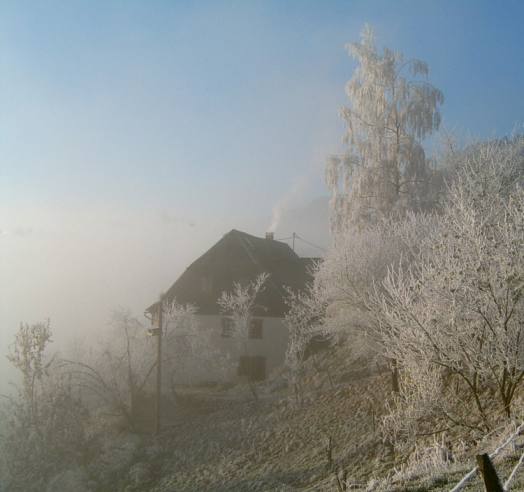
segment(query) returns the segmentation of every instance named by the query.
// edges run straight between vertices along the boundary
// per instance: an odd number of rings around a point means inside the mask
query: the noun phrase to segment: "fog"
[[[68,210],[46,207],[11,210],[4,217],[0,243],[2,261],[0,276],[2,296],[0,351],[7,353],[20,322],[32,323],[47,319],[51,321],[55,350],[67,351],[75,341],[92,345],[108,326],[114,309],[127,308],[138,316],[166,290],[190,264],[233,228],[263,236],[267,229],[268,217],[248,217],[239,215],[233,219],[218,217],[212,222],[209,218],[177,216],[175,212],[164,210],[135,210],[131,206],[125,210],[115,207]],[[327,199],[320,199],[297,209],[304,196],[293,189],[280,204],[280,223],[273,229],[279,237],[289,236],[295,231],[319,246],[326,247],[329,241]],[[297,242],[297,251],[306,256],[318,256],[322,251]],[[2,385],[4,389],[9,379],[9,364],[6,358],[1,358]]]
[[[327,194],[323,181],[323,164],[327,155],[342,151],[342,123],[336,114],[344,101],[343,87],[354,67],[342,49],[348,39],[355,39],[365,16],[378,19],[382,40],[421,51],[414,22],[422,12],[416,8],[404,19],[414,29],[413,36],[381,18],[379,6],[327,7],[319,23],[314,11],[295,6],[277,15],[277,5],[252,4],[149,8],[139,4],[124,6],[71,5],[59,9],[56,4],[26,6],[4,3],[1,10],[3,91],[0,95],[5,116],[0,124],[4,164],[1,177],[0,228],[2,308],[0,315],[0,351],[3,355],[19,322],[50,318],[57,344],[69,337],[85,337],[103,328],[113,307],[127,306],[138,313],[175,280],[185,267],[233,227],[261,236],[272,229],[288,237],[293,231],[326,244],[306,219],[280,227],[285,212],[302,207]],[[506,134],[518,119],[520,104],[489,100],[497,90],[479,95],[454,82],[451,68],[474,47],[470,38],[454,47],[452,55],[445,45],[425,49],[438,82],[446,83],[447,125],[479,134]],[[452,21],[460,23],[468,11],[458,6]],[[445,9],[431,8],[435,18],[450,20]],[[430,37],[439,35],[438,23],[426,23]],[[406,13],[390,10],[390,15],[399,22]],[[516,86],[512,85],[500,92],[504,101]],[[505,68],[498,66],[500,77],[490,85],[499,87]],[[460,71],[483,70],[475,64]],[[328,224],[319,224],[324,237]],[[466,104],[453,104],[462,97]]]
[[[321,174],[324,155],[341,144],[334,129],[341,125],[332,115],[336,93],[328,89],[333,82],[317,75],[303,84],[298,82],[310,69],[303,62],[285,82],[299,88],[291,100],[280,82],[286,77],[267,58],[277,47],[270,45],[259,55],[255,40],[250,51],[236,44],[246,29],[230,18],[231,36],[222,39],[225,57],[232,46],[247,65],[240,81],[220,71],[197,33],[210,28],[216,37],[222,30],[211,21],[217,8],[168,10],[175,27],[171,34],[156,35],[149,30],[150,22],[162,22],[162,8],[143,24],[138,17],[148,10],[145,6],[109,7],[104,16],[95,6],[56,10],[55,6],[27,8],[3,5],[2,71],[8,79],[1,98],[9,115],[2,124],[5,165],[1,178],[0,227],[1,266],[0,365],[3,376],[8,366],[4,356],[19,323],[50,319],[56,348],[66,346],[72,339],[93,340],[105,328],[113,309],[126,306],[138,315],[170,285],[190,263],[233,228],[263,236],[267,229],[282,230],[275,223],[270,226],[272,210],[278,210],[279,217],[325,194]],[[296,230],[327,245],[326,223],[307,231]],[[262,78],[251,64],[261,55],[268,70]],[[217,81],[203,79],[209,72],[222,81],[221,95],[209,93]],[[269,102],[261,113],[252,95],[255,90]],[[83,15],[101,16],[98,24],[92,25]],[[93,44],[83,37],[97,31],[99,38]],[[288,237],[293,231],[290,223],[281,234]],[[251,125],[239,123],[256,113]],[[258,9],[246,6],[240,16]],[[252,85],[233,94],[235,86]],[[57,35],[67,38],[67,43],[56,42]],[[153,51],[156,57],[135,57]],[[177,40],[183,40],[187,51]],[[2,377],[3,388],[8,378]]]
[[[524,189],[522,4],[516,1],[386,0],[164,2],[160,1],[5,2],[0,7],[0,491],[49,492],[308,490],[439,490],[452,487],[477,454],[511,442],[517,443],[495,464],[501,477],[518,468],[524,401]]]

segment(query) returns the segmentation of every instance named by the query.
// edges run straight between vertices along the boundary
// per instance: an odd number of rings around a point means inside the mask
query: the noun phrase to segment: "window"
[[[251,339],[262,339],[263,337],[263,319],[257,318],[255,319],[251,319],[250,324],[248,336]]]
[[[241,376],[246,376],[251,381],[260,381],[265,379],[266,375],[266,358],[262,356],[243,356],[239,358],[238,375]]]
[[[225,317],[221,319],[222,327],[222,332],[221,336],[224,338],[232,338],[234,334],[234,323],[232,319],[230,318]]]

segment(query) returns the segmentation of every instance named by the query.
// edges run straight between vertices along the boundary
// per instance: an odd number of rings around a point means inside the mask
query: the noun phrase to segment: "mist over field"
[[[524,370],[524,61],[522,46],[523,5],[516,0],[340,1],[86,2],[5,1],[0,4],[0,346],[0,492],[133,492],[281,490],[441,491],[446,490],[523,490]]]
[[[6,392],[9,381],[16,381],[16,374],[5,357],[20,323],[51,319],[55,350],[66,351],[75,350],[75,346],[94,343],[109,327],[113,312],[121,308],[129,308],[138,316],[169,287],[185,268],[227,232],[234,228],[263,236],[270,220],[270,206],[266,216],[256,217],[237,215],[233,218],[219,217],[212,221],[205,217],[177,215],[169,209],[150,210],[116,207],[97,207],[72,210],[46,206],[12,209],[5,217],[0,244],[3,261],[0,280],[2,295],[0,346],[1,389]],[[329,242],[327,197],[312,201],[297,209],[308,198],[299,194],[282,208],[280,222],[275,231],[278,237],[289,237],[296,229],[315,244],[326,248]],[[306,256],[316,256],[322,251],[297,241],[297,251]]]

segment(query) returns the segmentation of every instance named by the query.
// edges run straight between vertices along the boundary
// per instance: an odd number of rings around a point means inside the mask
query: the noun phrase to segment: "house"
[[[283,363],[288,341],[288,333],[283,321],[288,308],[285,302],[286,289],[302,290],[310,279],[309,269],[316,259],[299,257],[286,243],[275,240],[270,232],[263,239],[237,230],[233,230],[223,236],[215,245],[189,266],[164,295],[164,300],[169,302],[176,298],[177,304],[192,304],[197,308],[198,328],[209,334],[209,342],[220,354],[227,354],[230,362],[225,379],[231,382],[243,377],[253,380],[264,380],[270,372]],[[223,291],[231,291],[235,282],[246,284],[264,272],[270,274],[265,286],[257,298],[247,339],[243,344],[244,348],[241,352],[232,337],[231,319],[222,313],[217,301]],[[154,304],[147,310],[152,314],[156,313],[158,304]],[[216,376],[211,372],[204,378],[211,382]]]

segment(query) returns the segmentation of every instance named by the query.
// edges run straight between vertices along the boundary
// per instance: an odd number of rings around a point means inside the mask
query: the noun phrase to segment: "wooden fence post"
[[[484,483],[486,492],[505,492],[501,484],[498,476],[492,462],[491,461],[488,454],[484,453],[484,454],[476,456],[477,464],[482,476]]]
[[[326,467],[327,470],[332,471],[334,466],[333,459],[333,441],[332,436],[329,435],[327,440],[326,447],[326,456],[327,460]]]

